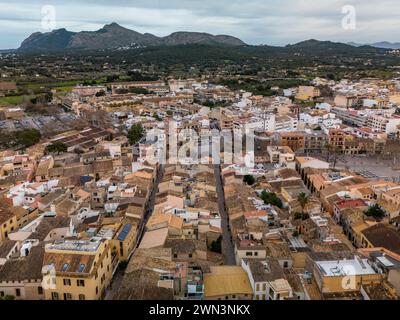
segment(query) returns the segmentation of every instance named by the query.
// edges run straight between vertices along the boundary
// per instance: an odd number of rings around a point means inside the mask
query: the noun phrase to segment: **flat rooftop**
[[[361,275],[367,275],[376,274],[373,268],[368,264],[368,259],[355,258],[348,260],[320,261],[316,262],[319,269],[325,276],[333,277],[334,276]]]
[[[102,243],[101,238],[93,238],[89,240],[73,240],[57,241],[47,246],[46,247],[47,250],[63,250],[68,251],[89,252],[96,252],[101,243]]]

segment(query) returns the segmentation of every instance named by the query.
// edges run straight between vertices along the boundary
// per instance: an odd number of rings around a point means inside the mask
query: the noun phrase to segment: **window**
[[[84,287],[85,285],[85,281],[80,279],[78,279],[77,282],[77,286],[80,287]]]
[[[69,266],[68,262],[67,264],[66,262],[63,266],[61,271],[64,272],[66,272]]]
[[[59,300],[59,296],[57,292],[52,292],[51,297],[52,295],[52,300]]]
[[[43,294],[43,288],[39,286],[38,289],[38,294],[41,295]]]
[[[82,273],[83,272],[85,268],[85,264],[80,264],[78,271],[80,273]]]
[[[246,256],[252,256],[254,254],[251,252],[246,252]]]
[[[174,254],[174,258],[177,258],[179,256],[176,254]]]
[[[274,292],[272,288],[270,288],[269,293],[270,297],[273,298],[274,294]]]
[[[16,289],[16,296],[19,297],[21,296],[21,293],[20,289]]]
[[[69,293],[64,293],[64,300],[72,300],[72,295]]]
[[[79,294],[79,300],[86,300],[85,295],[83,294]]]
[[[4,291],[0,291],[0,297],[4,297],[5,295]]]
[[[64,286],[71,286],[71,280],[69,279],[63,279],[63,282]]]
[[[192,254],[189,254],[189,258],[192,258]]]
[[[98,287],[96,287],[96,294],[98,294]]]
[[[254,255],[257,256],[258,256],[258,252],[255,252]]]
[[[288,261],[284,261],[283,266],[284,268],[288,268],[289,264],[288,266]]]

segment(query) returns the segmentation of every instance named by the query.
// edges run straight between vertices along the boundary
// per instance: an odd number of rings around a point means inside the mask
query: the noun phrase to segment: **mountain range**
[[[226,50],[232,51],[231,49],[237,50],[237,48],[253,48],[256,52],[304,54],[305,55],[323,55],[372,54],[390,49],[400,48],[400,43],[398,44],[383,42],[370,45],[365,45],[354,43],[340,43],[328,41],[308,40],[283,47],[274,47],[265,45],[259,46],[251,46],[239,39],[235,37],[227,35],[212,35],[207,33],[193,32],[176,32],[164,37],[159,37],[149,33],[140,33],[123,27],[116,23],[107,24],[97,31],[90,31],[72,32],[65,29],[59,29],[49,32],[44,33],[38,32],[34,33],[22,42],[18,51],[23,52],[33,52],[37,51],[54,52],[68,50],[96,50],[115,49],[119,50],[155,47],[165,47],[167,51],[173,47],[185,45],[203,45],[214,48],[222,47]]]
[[[96,31],[90,31],[72,32],[65,29],[59,29],[46,33],[36,32],[23,41],[19,49],[21,51],[31,51],[48,50],[52,51],[70,49],[86,49],[90,50],[109,49],[125,47],[169,46],[191,44],[223,45],[230,46],[242,46],[246,44],[239,39],[228,35],[212,35],[207,33],[187,32],[177,32],[165,37],[160,37],[147,33],[143,34],[123,27],[116,23],[111,23]]]
[[[385,49],[400,49],[400,43],[396,43],[384,41],[380,42],[378,42],[370,44],[368,44],[368,46]],[[365,44],[360,44],[352,42],[348,43],[348,44],[356,47],[365,46]]]

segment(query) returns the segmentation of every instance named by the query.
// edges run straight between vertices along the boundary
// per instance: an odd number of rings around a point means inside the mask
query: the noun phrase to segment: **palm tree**
[[[331,143],[326,143],[328,144],[325,144],[325,149],[327,153],[327,156],[326,161],[328,162],[330,161],[330,157],[333,150],[333,145],[329,144]]]
[[[330,162],[332,154],[334,156],[333,163],[333,170],[335,170],[339,153],[340,153],[340,149],[336,146],[328,143],[325,145],[325,149],[327,153],[327,157],[326,161],[329,162]]]
[[[302,220],[304,215],[304,210],[309,201],[309,197],[303,192],[301,193],[300,193],[297,199],[301,206],[302,210]]]
[[[333,170],[336,170],[336,167],[338,158],[340,151],[341,150],[337,147],[334,147],[334,151],[333,149],[334,155]]]

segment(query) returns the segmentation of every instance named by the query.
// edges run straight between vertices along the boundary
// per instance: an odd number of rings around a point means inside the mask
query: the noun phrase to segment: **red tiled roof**
[[[245,212],[244,215],[246,219],[257,218],[263,217],[267,215],[267,212],[264,210],[258,210],[260,211],[254,210],[256,211]]]
[[[335,203],[337,207],[341,210],[342,209],[353,207],[360,207],[367,206],[366,202],[361,199],[354,199],[350,200],[342,200],[338,201]]]

